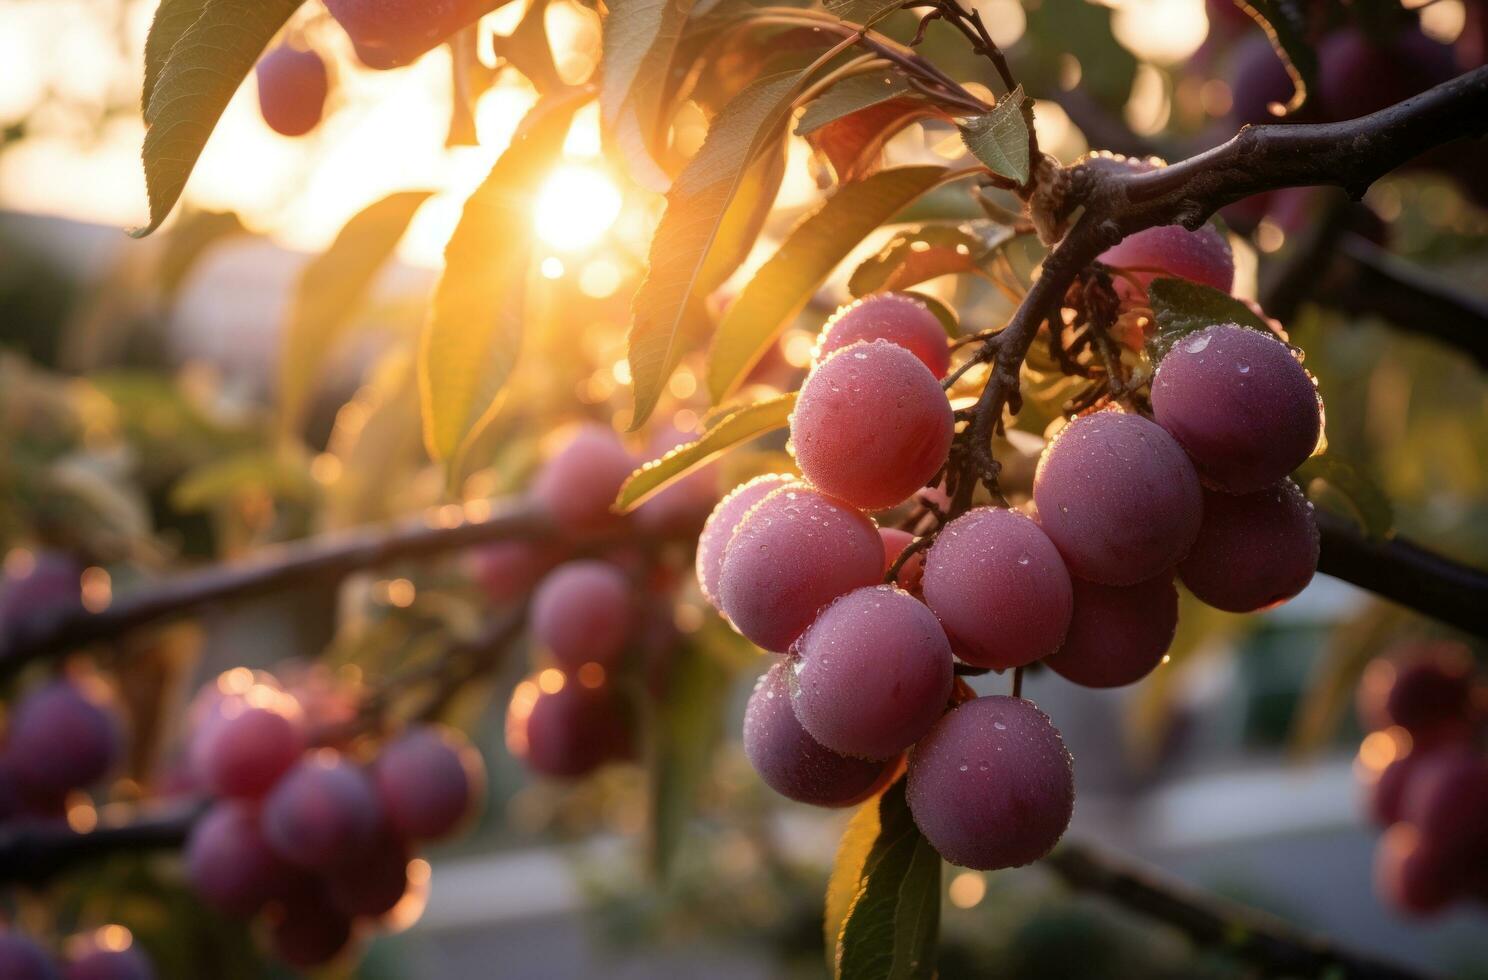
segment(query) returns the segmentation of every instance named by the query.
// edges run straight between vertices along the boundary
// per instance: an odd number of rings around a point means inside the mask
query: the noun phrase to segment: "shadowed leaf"
[[[1389,536],[1394,526],[1393,508],[1389,499],[1378,485],[1348,460],[1327,452],[1307,458],[1292,474],[1294,481],[1311,497],[1317,496],[1313,483],[1320,480],[1351,510],[1363,530],[1371,537],[1380,538]]]
[[[862,109],[825,124],[805,137],[818,159],[824,159],[831,169],[831,180],[817,179],[823,185],[832,181],[843,184],[862,179],[881,168],[886,144],[901,131],[918,120],[944,115],[928,102],[913,98],[894,98]]]
[[[862,263],[851,276],[848,286],[853,296],[863,296],[870,292],[900,290],[942,275],[967,272],[978,268],[1016,235],[1012,229],[989,222],[970,222],[958,226],[930,225],[900,233],[890,240],[879,253]]]
[[[1271,334],[1271,330],[1263,319],[1243,302],[1212,287],[1177,278],[1156,278],[1148,286],[1149,302],[1156,320],[1156,329],[1145,343],[1151,361],[1155,367],[1172,347],[1185,336],[1217,324],[1232,323]]]
[[[1027,184],[1031,170],[1029,134],[1029,123],[1024,114],[1023,108],[1026,100],[1021,85],[999,100],[990,112],[969,119],[959,127],[964,143],[973,155],[995,173],[1015,181],[1020,185]]]
[[[882,70],[847,78],[833,85],[807,105],[796,126],[795,135],[806,136],[839,119],[883,102],[912,94],[913,90],[903,75],[891,70]]]

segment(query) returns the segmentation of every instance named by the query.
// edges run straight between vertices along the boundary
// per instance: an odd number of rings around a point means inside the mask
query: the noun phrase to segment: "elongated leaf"
[[[168,301],[174,299],[183,283],[204,256],[216,245],[227,239],[248,234],[236,212],[197,211],[184,214],[172,228],[156,268],[157,286],[163,298]]]
[[[542,98],[524,119],[510,145],[468,201],[445,250],[445,268],[437,286],[420,344],[419,381],[426,447],[433,457],[451,463],[498,409],[498,399],[518,355],[522,336],[522,303],[531,257],[530,197],[553,161],[558,157],[574,113],[590,95],[577,88]]]
[[[553,57],[552,47],[547,33],[545,16],[550,0],[532,0],[517,26],[510,35],[494,35],[492,39],[493,51],[529,80],[539,93],[544,94],[558,90],[563,84]]]
[[[654,122],[655,101],[661,83],[666,79],[671,61],[693,5],[692,0],[614,0],[604,21],[600,103],[602,117],[608,127],[613,127],[627,101],[633,99],[638,103],[638,115],[643,126]]]
[[[878,807],[878,830],[857,878],[857,886],[835,943],[834,975],[845,980],[913,980],[935,976],[935,947],[939,924],[941,881],[941,859],[915,825],[906,802],[903,778],[866,806]],[[851,862],[862,847],[860,842],[845,842],[839,857]],[[854,828],[862,834],[869,826],[854,819]]]
[[[913,166],[886,170],[858,182],[844,185],[793,229],[781,247],[751,280],[725,314],[709,354],[708,385],[714,404],[727,397],[836,267],[863,238],[914,199],[939,184],[966,174],[937,166]]]
[[[628,359],[633,381],[635,405],[631,428],[639,427],[649,417],[682,353],[679,332],[732,199],[760,150],[777,138],[789,113],[791,100],[806,76],[803,70],[760,77],[723,108],[712,124],[702,147],[680,174],[669,193],[666,210],[651,243],[649,273],[635,296],[633,320],[628,340]]]
[[[150,208],[150,223],[130,233],[139,238],[157,229],[174,207],[221,113],[270,40],[274,37],[303,0],[205,0],[199,16],[175,38],[154,76],[148,75],[143,118],[147,127],[142,153]],[[162,29],[162,39],[156,43],[156,56],[189,13],[185,8],[151,26]]]
[[[855,297],[876,291],[901,290],[941,275],[966,272],[979,267],[1016,235],[1013,229],[987,221],[965,223],[958,226],[928,225],[898,234],[877,254],[864,262],[855,270],[849,281],[849,290]]]
[[[201,15],[211,0],[161,0],[154,14],[147,37],[144,55],[144,76],[141,101],[141,110],[148,114],[154,87],[171,51],[176,43]]]
[[[880,797],[874,797],[860,805],[851,818],[840,840],[826,890],[823,928],[824,948],[828,969],[835,974],[838,946],[849,911],[860,890],[864,868],[880,833]]]
[[[809,103],[799,120],[795,130],[796,135],[805,136],[841,118],[886,101],[913,94],[913,90],[904,76],[895,71],[884,70],[850,77],[835,84]]]
[[[776,200],[784,175],[787,157],[785,141],[780,139],[765,147],[748,169],[724,215],[705,263],[699,274],[695,294],[701,296],[708,294],[728,279],[751,252]]]
[[[665,692],[656,708],[655,724],[648,727],[654,735],[649,747],[648,764],[650,797],[649,856],[652,869],[659,876],[666,876],[697,803],[698,790],[705,778],[719,737],[731,672],[722,658],[713,656],[698,643],[690,641],[675,652]]]
[[[694,470],[706,464],[726,451],[766,433],[787,426],[797,393],[792,392],[746,407],[722,417],[696,440],[675,448],[659,459],[648,462],[630,476],[621,489],[615,504],[617,510],[628,511]]]
[[[925,100],[914,98],[896,98],[870,106],[828,123],[805,137],[818,160],[824,159],[830,166],[831,180],[823,180],[819,174],[818,182],[824,186],[833,182],[843,184],[862,179],[882,168],[883,149],[893,137],[911,124],[921,119],[943,117],[943,113]]]
[[[1217,324],[1232,323],[1270,333],[1269,326],[1250,307],[1226,293],[1208,286],[1177,278],[1156,278],[1148,285],[1148,297],[1158,326],[1147,342],[1148,354],[1155,367],[1178,340],[1190,334]]]
[[[964,143],[973,155],[995,173],[1013,180],[1022,185],[1028,181],[1031,170],[1029,134],[1030,123],[1024,113],[1025,96],[1020,86],[998,101],[990,112],[970,119],[959,127]]]
[[[1372,537],[1383,538],[1392,532],[1394,525],[1393,508],[1389,499],[1377,484],[1348,460],[1335,454],[1324,452],[1303,462],[1293,473],[1293,478],[1304,491],[1308,491],[1314,481],[1321,481],[1337,494],[1354,513],[1363,530]]]
[[[826,6],[829,11],[845,21],[864,26],[870,26],[892,14],[902,6],[903,0],[828,0]]]
[[[1295,91],[1285,107],[1289,114],[1300,109],[1308,97],[1309,92],[1316,84],[1318,65],[1315,46],[1308,39],[1309,9],[1297,0],[1236,0],[1239,6],[1261,25],[1292,79]]]
[[[281,343],[279,379],[279,401],[281,428],[287,434],[298,426],[325,357],[333,347],[377,275],[402,238],[415,212],[433,194],[429,190],[395,193],[367,207],[348,221],[330,247],[306,266],[299,278],[290,314]]]

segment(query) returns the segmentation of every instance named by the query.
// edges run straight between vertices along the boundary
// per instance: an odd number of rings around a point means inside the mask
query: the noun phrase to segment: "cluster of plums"
[[[75,937],[67,943],[68,955],[63,959],[56,958],[38,942],[20,932],[0,926],[0,976],[8,980],[154,980],[156,973],[149,959],[121,927],[108,927],[86,936]]]
[[[562,542],[502,541],[479,551],[474,572],[489,598],[500,605],[527,599],[529,624],[540,668],[514,689],[506,718],[507,748],[536,774],[560,779],[585,776],[607,763],[634,758],[636,713],[618,680],[624,675],[640,676],[647,691],[661,683],[675,637],[668,571],[636,549],[622,545],[589,557],[572,557]],[[640,463],[610,428],[591,423],[580,426],[537,472],[527,494],[570,532],[591,533],[621,526],[611,507],[620,488]],[[639,537],[658,537],[698,526],[717,499],[716,475],[707,468],[676,482],[638,508],[630,520]],[[670,432],[653,449],[671,449],[676,435]]]
[[[1173,638],[1177,617],[1175,574],[1201,600],[1233,612],[1263,609],[1297,594],[1315,571],[1319,543],[1310,505],[1286,476],[1315,450],[1321,423],[1317,390],[1288,347],[1269,334],[1219,324],[1188,336],[1162,361],[1151,388],[1154,419],[1110,409],[1074,419],[1045,447],[1026,510],[979,506],[945,523],[926,552],[902,563],[891,585],[882,582],[912,538],[902,530],[877,527],[865,512],[891,509],[924,490],[944,466],[957,424],[939,378],[948,368],[946,337],[937,319],[911,296],[885,295],[863,299],[829,319],[791,419],[791,445],[803,478],[767,474],[741,485],[723,499],[705,524],[697,549],[697,574],[704,596],[749,640],[782,656],[762,678],[746,708],[745,749],[764,782],[792,800],[839,807],[864,800],[895,776],[907,751],[907,799],[921,831],[948,861],[984,870],[1025,864],[1050,851],[1073,811],[1072,767],[1058,731],[1038,708],[1024,698],[956,696],[954,662],[1002,671],[1041,661],[1075,683],[1104,688],[1135,682],[1157,666]]]
[[[497,5],[491,0],[325,0],[325,8],[350,38],[359,61],[370,69],[391,69],[409,64]],[[270,127],[282,135],[294,137],[307,134],[321,122],[330,88],[330,73],[325,59],[316,50],[286,41],[276,45],[260,58],[255,70],[261,114]]]
[[[1488,757],[1483,740],[1488,731],[1488,690],[1467,648],[1457,642],[1410,642],[1369,664],[1357,692],[1360,722],[1370,731],[1360,749],[1358,770],[1366,788],[1368,815],[1385,830],[1376,850],[1376,884],[1381,896],[1405,914],[1430,915],[1463,898],[1488,901]]]
[[[483,795],[484,769],[477,751],[459,734],[436,726],[413,726],[380,745],[372,758],[362,761],[356,747],[318,744],[316,703],[281,686],[272,676],[239,668],[225,673],[204,690],[193,707],[188,761],[194,785],[214,800],[193,828],[185,850],[186,875],[195,892],[210,906],[240,919],[262,916],[274,954],[291,965],[308,968],[331,960],[350,944],[359,923],[373,927],[422,882],[409,879],[417,843],[445,838],[461,827]]]

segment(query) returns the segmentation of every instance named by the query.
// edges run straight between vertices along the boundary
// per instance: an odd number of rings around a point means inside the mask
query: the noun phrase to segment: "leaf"
[[[729,694],[731,673],[724,661],[695,644],[689,642],[678,649],[669,667],[666,690],[656,708],[648,759],[650,810],[648,850],[650,863],[657,876],[667,875],[696,804],[698,792],[709,770]]]
[[[532,0],[516,27],[509,35],[492,35],[491,40],[493,52],[529,80],[538,93],[544,95],[562,88],[563,83],[555,62],[546,27],[545,16],[550,0]]]
[[[1262,318],[1243,302],[1212,287],[1177,278],[1156,278],[1148,285],[1148,296],[1156,321],[1157,328],[1147,341],[1148,354],[1155,368],[1175,343],[1189,334],[1217,324],[1232,323],[1271,334],[1269,327]]]
[[[787,426],[797,393],[791,392],[743,408],[721,417],[696,440],[675,448],[659,459],[648,462],[634,472],[622,487],[616,501],[615,510],[629,511],[669,485],[708,463],[726,451],[766,433]]]
[[[921,99],[898,98],[871,106],[829,123],[805,137],[818,158],[824,158],[830,166],[831,179],[818,178],[819,184],[826,185],[834,181],[840,184],[862,179],[881,168],[884,146],[898,133],[917,120],[935,117],[944,117],[944,113]]]
[[[437,285],[421,339],[418,370],[425,443],[431,456],[455,466],[463,449],[496,412],[501,392],[521,347],[523,306],[532,248],[529,197],[560,152],[574,113],[589,96],[585,89],[573,89],[543,97],[524,118],[510,144],[468,201],[445,249],[445,267]]]
[[[404,234],[415,212],[433,194],[427,190],[394,193],[364,209],[348,221],[329,248],[306,266],[299,277],[289,319],[283,334],[279,370],[279,410],[281,429],[286,434],[297,429],[324,360]]]
[[[882,70],[849,77],[833,85],[809,103],[800,118],[794,131],[797,136],[806,136],[837,120],[880,103],[912,94],[913,90],[904,76],[892,70]]]
[[[211,0],[161,0],[154,14],[147,37],[144,55],[144,77],[142,89],[141,108],[147,115],[151,104],[153,90],[173,47],[181,37],[199,18]]]
[[[930,294],[913,290],[905,290],[905,295],[913,297],[925,305],[941,324],[948,337],[955,338],[961,336],[959,317],[943,302]]]
[[[835,974],[838,944],[850,909],[859,891],[864,868],[880,832],[880,797],[874,797],[860,805],[849,821],[840,840],[826,890],[823,929],[827,968]]]
[[[851,874],[851,864],[861,849],[861,841],[845,839],[838,858],[847,864],[841,875],[843,884],[855,877],[857,885],[835,942],[834,976],[854,980],[908,980],[935,976],[935,948],[939,924],[941,881],[941,859],[913,822],[905,797],[905,781],[901,778],[876,800],[863,805],[877,808],[877,833],[857,875]],[[871,826],[855,818],[849,830],[864,836]],[[834,869],[829,902],[838,882],[839,870]]]
[[[724,315],[709,353],[708,386],[714,404],[728,397],[788,323],[802,309],[832,271],[864,237],[914,199],[940,183],[967,175],[965,171],[951,171],[941,166],[915,166],[887,169],[863,180],[841,186],[820,207],[799,222],[776,253],[756,273]]]
[[[1285,108],[1288,113],[1294,113],[1303,107],[1310,91],[1316,84],[1318,65],[1316,49],[1308,37],[1308,10],[1297,0],[1235,0],[1238,4],[1261,26],[1284,65],[1294,84],[1294,93]]]
[[[680,358],[679,333],[730,205],[758,152],[776,138],[788,115],[792,98],[806,77],[802,70],[761,77],[730,101],[713,121],[702,147],[683,170],[669,192],[666,209],[651,242],[649,270],[634,299],[634,316],[628,339],[628,360],[632,375],[635,404],[631,429],[641,426],[653,411],[665,383]]]
[[[240,499],[243,495],[263,491],[274,497],[306,502],[315,498],[316,486],[304,465],[276,452],[250,449],[220,458],[195,468],[181,478],[171,489],[171,505],[181,512],[201,511]]]
[[[1015,237],[1014,229],[984,221],[966,223],[958,226],[928,225],[898,233],[874,256],[863,262],[850,277],[848,287],[854,297],[874,292],[900,290],[942,275],[962,273],[979,268],[1000,248]]]
[[[659,97],[659,84],[664,80],[693,5],[692,0],[613,0],[603,24],[600,103],[602,116],[607,128],[613,128],[628,100],[636,103],[643,128],[654,123],[655,100]]]
[[[784,175],[787,159],[785,140],[781,139],[766,147],[747,171],[724,215],[707,258],[698,277],[695,296],[705,295],[715,289],[730,277],[751,252],[776,200]]]
[[[204,255],[215,245],[225,240],[248,233],[236,212],[191,211],[186,213],[173,225],[156,266],[156,283],[162,298],[169,301],[175,298],[182,284]]]
[[[1292,474],[1293,479],[1311,497],[1315,495],[1310,488],[1314,481],[1321,481],[1334,491],[1354,514],[1363,530],[1371,537],[1382,538],[1389,536],[1394,528],[1393,506],[1383,490],[1349,460],[1327,452],[1307,458]]]
[[[903,5],[903,0],[829,0],[826,4],[828,11],[845,21],[862,26],[870,26],[892,14]]]
[[[997,102],[990,112],[971,118],[959,127],[963,141],[973,155],[995,173],[1015,181],[1021,186],[1027,183],[1031,172],[1029,134],[1030,120],[1024,115],[1026,98],[1020,85]]]
[[[1027,23],[1024,39],[1031,47],[1016,65],[1017,77],[1029,92],[1057,91],[1069,58],[1073,57],[1081,67],[1080,89],[1109,111],[1120,113],[1128,100],[1137,67],[1137,58],[1116,39],[1112,31],[1112,10],[1106,5],[1085,0],[1043,0],[1041,4],[1025,6]]]
[[[156,230],[174,207],[218,119],[254,63],[303,0],[203,0],[200,15],[182,31],[189,4],[173,4],[174,11],[167,19],[158,15],[151,29],[163,32],[156,42],[156,57],[172,36],[176,37],[153,75],[149,73],[148,56],[143,118],[147,127],[142,152],[150,210],[150,223],[130,233],[140,238]]]

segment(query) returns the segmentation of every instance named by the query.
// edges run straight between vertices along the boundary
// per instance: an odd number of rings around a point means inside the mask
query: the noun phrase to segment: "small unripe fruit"
[[[185,850],[186,874],[194,892],[209,905],[231,915],[246,919],[257,913],[269,900],[283,896],[296,880],[296,874],[270,847],[262,835],[257,812],[252,804],[236,801],[224,801],[216,804],[193,825]]]
[[[1119,298],[1125,302],[1143,301],[1148,287],[1155,278],[1170,277],[1190,280],[1228,293],[1233,285],[1234,265],[1232,252],[1224,236],[1208,224],[1195,231],[1190,231],[1178,224],[1150,228],[1132,234],[1100,255],[1100,262],[1127,274],[1114,277],[1114,287]]]
[[[1233,495],[1204,490],[1203,519],[1199,535],[1178,570],[1184,585],[1199,599],[1212,607],[1231,612],[1251,612],[1273,607],[1297,595],[1310,581],[1317,568],[1320,538],[1311,504],[1292,480],[1286,480],[1255,493]]]
[[[1073,763],[1060,735],[1047,716],[1029,701],[995,695],[967,701],[946,715],[910,753],[907,780],[907,800],[916,824],[939,854],[953,864],[983,870],[1023,866],[1047,855],[1064,833],[1074,809]]]
[[[612,564],[596,560],[579,560],[564,564],[547,576],[538,588],[531,602],[532,631],[535,638],[552,653],[559,666],[571,672],[592,661],[608,668],[616,663],[624,651],[633,623],[630,587],[623,572]]]
[[[532,482],[530,495],[554,517],[562,529],[585,531],[601,529],[619,520],[610,509],[621,487],[635,467],[635,462],[613,430],[590,422],[579,428],[565,445],[544,464]]]
[[[282,778],[264,801],[261,817],[264,836],[276,853],[292,864],[308,869],[325,870],[360,858],[373,842],[382,818],[370,781],[362,770],[330,750],[322,750],[306,758]]]
[[[14,980],[59,980],[60,974],[45,951],[28,937],[12,930],[0,928],[0,976]]]
[[[812,370],[803,384],[790,423],[792,449],[803,474],[814,486],[855,506],[869,510],[893,507],[927,484],[944,465],[955,428],[952,411],[941,385],[926,367],[908,350],[886,341],[860,342],[833,352]]]
[[[1412,915],[1427,915],[1439,911],[1457,897],[1460,887],[1456,870],[1416,827],[1408,823],[1397,823],[1385,831],[1377,846],[1375,861],[1376,890],[1399,910]]]
[[[436,840],[447,836],[459,827],[475,806],[484,787],[484,766],[478,753],[465,737],[456,732],[424,726],[410,730],[382,750],[373,769],[374,784],[388,822],[396,833],[406,838],[420,840]]]
[[[873,761],[849,757],[830,751],[808,733],[797,718],[790,697],[789,664],[779,660],[760,679],[746,707],[743,735],[746,754],[761,779],[779,794],[798,802],[827,807],[851,806],[871,796],[893,775],[899,760]]]
[[[720,579],[720,595],[723,611],[742,634],[765,649],[783,653],[811,623],[820,609],[842,594],[879,581],[883,571],[883,546],[876,527],[864,515],[841,501],[797,484],[773,490],[745,516],[727,546]]]
[[[788,484],[797,482],[794,477],[783,474],[764,474],[738,486],[720,501],[706,520],[699,538],[696,554],[696,575],[701,590],[706,600],[717,609],[721,607],[719,584],[726,546],[748,511],[772,491]]]
[[[1194,468],[1178,443],[1164,429],[1140,416],[1109,411],[1074,419],[1044,450],[1036,471],[1033,494],[1041,527],[1058,548],[1073,576],[1106,585],[1132,585],[1155,577],[1173,567],[1187,553],[1198,533],[1202,512],[1202,491]]]
[[[387,69],[409,64],[465,26],[474,22],[495,5],[489,0],[327,0],[326,7],[352,40],[360,60],[370,68]]]
[[[867,296],[839,309],[826,323],[818,341],[816,358],[824,359],[833,352],[859,341],[883,340],[904,348],[914,354],[937,379],[944,377],[949,367],[950,355],[946,331],[939,320],[922,301],[910,295],[901,293],[886,293]]]
[[[307,134],[321,122],[329,89],[329,77],[325,63],[319,54],[312,50],[301,50],[282,43],[259,59],[255,69],[261,113],[266,123],[274,130],[284,136],[295,137]]]
[[[577,778],[588,774],[608,762],[628,757],[631,750],[631,735],[623,704],[608,686],[589,688],[574,677],[564,677],[558,691],[548,691],[529,681],[519,685],[509,706],[506,722],[506,740],[509,751],[537,774],[557,778]]]
[[[218,796],[257,798],[268,792],[283,774],[297,762],[307,747],[307,738],[299,708],[288,695],[280,695],[272,703],[256,706],[234,697],[224,705],[225,715],[203,726],[194,739],[191,751],[193,773],[203,786]]]
[[[1321,406],[1314,384],[1286,346],[1272,335],[1230,324],[1212,326],[1182,339],[1161,362],[1153,381],[1151,398],[1155,420],[1181,444],[1206,484],[1230,493],[1246,493],[1266,487],[1287,476],[1311,455],[1317,445],[1321,428]]]
[[[1073,614],[1068,632],[1060,649],[1045,660],[1048,666],[1067,680],[1087,687],[1106,688],[1132,684],[1149,674],[1163,659],[1175,635],[1178,618],[1178,597],[1171,572],[1133,586],[1106,586],[1077,579],[1073,580]]]
[[[870,759],[891,759],[919,739],[942,715],[950,699],[953,681],[953,656],[943,630],[928,608],[905,592],[888,584],[854,590],[826,607],[796,644],[792,700],[798,720],[813,737],[835,753]]]
[[[959,656],[970,664],[998,669],[1021,666],[1043,658],[1058,649],[1068,630],[1072,605],[1071,578],[1057,549],[1031,517],[1003,508],[982,507],[973,510],[946,525],[928,552],[923,579],[924,599],[944,627]]]
[[[308,877],[283,900],[272,916],[269,935],[274,953],[279,960],[299,969],[309,969],[329,962],[345,949],[351,940],[352,920],[336,905],[324,883],[318,878]]]
[[[22,698],[11,720],[8,753],[21,795],[40,799],[59,798],[69,791],[96,783],[113,769],[122,753],[122,738],[118,722],[98,691],[67,680],[56,680]]]

